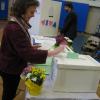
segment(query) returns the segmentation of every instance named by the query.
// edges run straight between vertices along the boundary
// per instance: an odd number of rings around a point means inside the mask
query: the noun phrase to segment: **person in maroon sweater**
[[[39,6],[39,2],[36,0],[16,0],[11,10],[12,12],[13,17],[10,18],[4,30],[2,39],[1,43],[0,52],[0,76],[2,77],[3,83],[3,91],[2,100],[13,100],[16,95],[16,91],[20,80],[20,75],[24,68],[25,68],[28,66],[27,63],[40,64],[41,62],[41,64],[46,62],[46,58],[52,56],[53,56],[64,50],[65,46],[65,43],[63,42],[62,41],[58,48],[57,47],[54,51],[40,50],[37,49],[32,46],[30,40],[30,36],[28,32],[28,28],[30,28],[29,22],[28,24],[30,18],[33,17],[37,7]]]

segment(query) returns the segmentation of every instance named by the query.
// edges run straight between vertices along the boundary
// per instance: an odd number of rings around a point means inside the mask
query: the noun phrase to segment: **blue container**
[[[0,18],[1,20],[9,18],[8,17],[8,0],[0,0]]]

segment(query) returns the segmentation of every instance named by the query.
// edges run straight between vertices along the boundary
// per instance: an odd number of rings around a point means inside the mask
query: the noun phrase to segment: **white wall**
[[[95,7],[91,7],[89,13],[87,22],[86,31],[88,33],[95,33],[97,24],[99,23],[100,25],[100,20],[99,22],[100,18],[100,8]]]
[[[40,26],[39,28],[40,22],[41,11],[40,13],[41,6],[41,1],[43,0],[39,0],[40,4],[40,5],[37,9],[37,12],[33,15],[35,16],[31,18],[29,22],[32,27],[29,29],[29,32],[32,36],[34,34],[35,35],[39,34],[39,30]]]
[[[31,18],[29,22],[32,27],[29,29],[29,32],[32,36],[34,34],[35,35],[39,34],[39,30],[40,20],[40,16],[41,12],[40,14],[40,8],[38,8],[36,13],[35,13],[34,17]]]
[[[90,0],[89,1],[89,5],[92,6],[96,7],[100,7],[100,0],[94,0],[96,1]]]
[[[41,12],[40,25],[40,30],[39,31],[40,35],[47,36],[55,36],[57,33],[59,21],[60,15],[61,6],[61,2],[53,1],[52,3],[51,0],[43,0],[41,8]],[[42,25],[41,22],[42,21],[44,20],[48,20],[51,21],[56,22],[56,27],[54,27],[47,25]],[[49,16],[53,16],[54,17],[49,17]]]

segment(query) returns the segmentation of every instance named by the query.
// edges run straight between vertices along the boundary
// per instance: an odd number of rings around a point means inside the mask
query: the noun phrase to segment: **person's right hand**
[[[67,44],[67,42],[63,35],[60,35],[56,36],[56,45],[59,46],[61,44]]]
[[[32,45],[33,49],[37,49],[41,47],[41,45],[33,45],[33,47]]]
[[[60,44],[59,46],[52,51],[48,51],[48,57],[54,56],[60,53],[61,52],[63,52],[66,47],[66,45],[64,44]]]
[[[59,45],[67,45],[68,44],[66,40],[64,39],[65,40],[61,41]]]

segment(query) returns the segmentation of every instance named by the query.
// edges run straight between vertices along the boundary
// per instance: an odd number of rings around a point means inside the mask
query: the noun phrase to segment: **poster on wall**
[[[49,0],[45,0],[42,4],[41,8],[41,12],[40,25],[40,30],[39,31],[40,35],[47,36],[56,36],[57,34],[59,22],[61,7],[61,3],[56,1]]]

